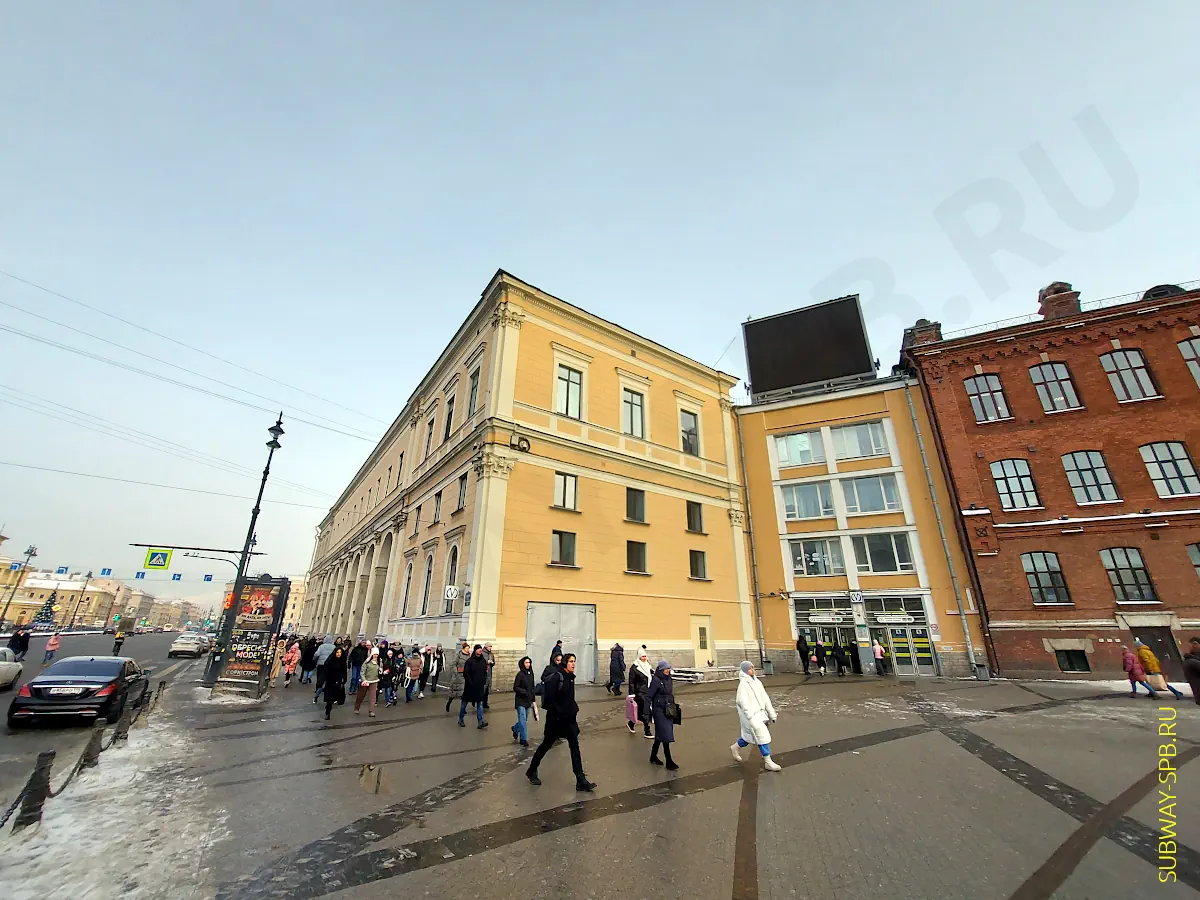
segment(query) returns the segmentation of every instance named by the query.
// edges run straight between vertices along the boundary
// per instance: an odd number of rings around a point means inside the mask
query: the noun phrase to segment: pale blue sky
[[[277,400],[248,403],[309,411],[379,435],[499,266],[559,296],[705,362],[714,364],[747,315],[766,315],[857,288],[864,293],[874,348],[887,369],[913,311],[959,326],[1033,311],[1038,287],[1064,278],[1091,299],[1200,277],[1196,223],[1200,9],[1193,2],[801,3],[434,4],[274,2],[7,4],[0,8],[0,268],[374,417],[338,409],[0,276],[0,300]],[[135,572],[131,540],[241,546],[250,503],[0,466],[0,512],[13,553],[37,542],[41,564]],[[20,390],[261,470],[269,415],[144,378],[0,330],[0,400]],[[0,403],[1,460],[252,495],[258,476],[223,473]],[[1041,257],[996,253],[990,276],[955,247],[967,226],[940,225],[934,209],[971,192],[1017,199]],[[274,474],[336,495],[372,445],[289,422]],[[258,532],[270,572],[303,572],[323,510],[267,505]],[[0,324],[215,390],[232,392],[1,305]],[[1025,161],[1036,142],[1091,214],[1048,201]],[[893,314],[839,271],[864,274],[863,257],[912,299]],[[1074,120],[1084,111],[1110,135],[1099,144],[1129,167],[1114,181]],[[164,594],[201,595],[200,574],[233,571],[217,564],[182,564],[183,583],[151,583]],[[268,498],[324,506],[330,500],[271,484]],[[957,219],[984,233],[998,216],[984,204]],[[720,366],[744,376],[740,341]]]

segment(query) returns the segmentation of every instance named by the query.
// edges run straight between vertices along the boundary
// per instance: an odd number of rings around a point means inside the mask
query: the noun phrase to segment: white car
[[[185,633],[178,636],[173,642],[168,652],[168,658],[179,656],[190,656],[198,659],[209,651],[209,645],[203,636]]]
[[[10,648],[0,648],[0,690],[5,690],[11,688],[20,676],[23,670],[23,664],[15,660],[15,655]]]

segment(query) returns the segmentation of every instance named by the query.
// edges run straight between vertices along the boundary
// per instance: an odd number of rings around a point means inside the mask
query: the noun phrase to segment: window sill
[[[1037,608],[1050,607],[1074,607],[1074,602],[1034,602],[1033,606]]]
[[[883,452],[860,456],[844,457],[835,457],[835,461],[839,463],[844,462],[851,462],[860,460],[886,458],[890,458],[890,451],[885,450]]]
[[[465,505],[457,508],[451,512],[451,517],[455,516],[461,513],[465,510]]]
[[[1086,406],[1078,406],[1064,409],[1043,410],[1045,415],[1056,415],[1066,413],[1086,411]]]
[[[571,564],[550,562],[545,565],[552,568],[571,569],[577,570],[581,568],[579,565]]]
[[[712,578],[702,577],[689,576],[689,581],[706,582],[711,582]]]
[[[632,575],[649,577],[651,573],[644,571],[638,571],[626,569],[624,573],[628,575]]]
[[[1118,405],[1126,405],[1146,402],[1165,399],[1165,395],[1160,394],[1146,397],[1123,400],[1118,401]]]
[[[853,511],[847,510],[847,518],[879,515],[896,514],[903,513],[903,510],[899,508],[893,509],[886,509],[875,511]]]
[[[857,571],[859,575],[884,576],[909,575],[909,576],[917,574],[915,569],[891,571],[882,571],[884,572],[861,570],[861,569]]]
[[[623,521],[630,524],[649,525],[650,523],[644,520],[636,520],[626,517]]]
[[[816,578],[821,577],[825,578],[832,577],[845,577],[847,573],[843,570],[841,571],[835,571],[828,573],[813,573],[793,572],[794,577],[801,578]],[[871,573],[863,573],[867,575]]]
[[[576,508],[571,508],[552,504],[549,508],[553,510],[568,512],[578,514],[580,514],[581,511]]]
[[[1002,511],[1006,513],[1018,513],[1038,511],[1043,511],[1047,508],[1043,506],[1027,506],[1025,507],[1016,507],[1010,508],[1002,507]]]
[[[1077,502],[1077,506],[1082,507],[1091,507],[1105,505],[1121,504],[1125,502],[1122,498],[1115,500],[1110,500],[1088,501]]]
[[[996,419],[976,420],[976,425],[985,425],[1012,422],[1016,420],[1012,415],[1007,417],[997,418]]]
[[[785,522],[803,522],[822,521],[836,519],[836,515],[832,513],[828,515],[824,515],[816,517],[787,517],[785,514]]]
[[[709,533],[701,530],[686,529],[686,533],[704,536],[708,536]]]
[[[1192,499],[1200,497],[1200,492],[1194,492],[1190,493],[1184,493],[1163,495],[1159,495],[1159,499],[1165,500],[1186,499]]]
[[[1119,606],[1127,606],[1131,605],[1144,606],[1162,606],[1162,600],[1142,600],[1136,601],[1118,600],[1114,602]]]

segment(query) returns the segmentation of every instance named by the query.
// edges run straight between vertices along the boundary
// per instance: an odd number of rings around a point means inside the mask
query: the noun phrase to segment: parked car
[[[175,638],[167,654],[168,658],[173,658],[179,656],[190,656],[194,658],[199,658],[207,653],[210,648],[205,636],[192,633],[184,633]]]
[[[103,632],[107,635],[115,635],[117,629],[113,626],[109,625],[104,628]]]
[[[142,668],[131,658],[73,656],[60,660],[22,686],[10,704],[6,720],[11,729],[43,720],[83,719],[90,722],[99,717],[114,722],[128,703],[137,708],[147,700],[150,690],[148,677],[153,670]]]
[[[23,663],[16,661],[14,652],[7,648],[0,648],[0,690],[10,689],[20,676],[23,670]]]

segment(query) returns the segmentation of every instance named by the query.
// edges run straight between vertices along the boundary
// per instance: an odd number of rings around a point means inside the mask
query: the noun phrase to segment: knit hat
[[[752,663],[746,659],[745,661],[741,662],[739,667],[741,672],[748,675],[753,667]]]
[[[670,668],[670,663],[666,660],[660,660],[656,666],[656,673],[660,673],[666,669]]]

